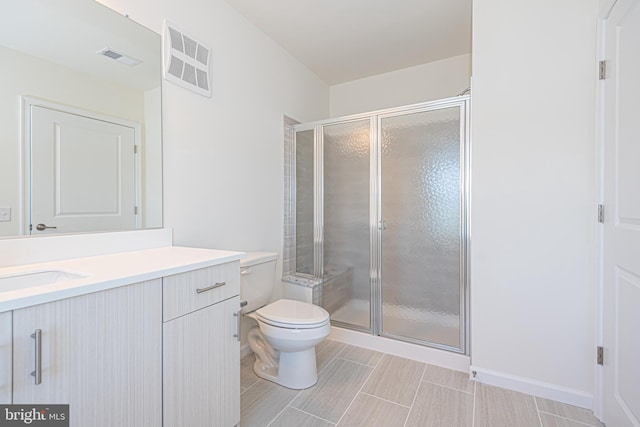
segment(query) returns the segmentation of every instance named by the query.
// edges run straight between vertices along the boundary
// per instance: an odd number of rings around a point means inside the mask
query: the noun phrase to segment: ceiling
[[[331,85],[392,71],[471,52],[471,0],[259,0],[225,0],[235,9],[304,64],[323,80]]]
[[[21,0],[10,3],[7,13],[0,14],[0,45],[65,67],[143,91],[160,86],[161,68],[160,36],[96,2],[83,0]],[[126,66],[96,53],[107,47],[143,62],[133,67]]]

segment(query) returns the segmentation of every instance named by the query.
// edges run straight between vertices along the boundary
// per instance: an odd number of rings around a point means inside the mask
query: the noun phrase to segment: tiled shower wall
[[[295,238],[295,184],[292,178],[294,173],[293,162],[295,162],[294,130],[293,126],[299,122],[285,116],[284,119],[284,216],[284,226],[283,255],[283,277],[286,277],[295,271],[296,259],[296,255],[293,249],[296,241]]]
[[[296,134],[295,187],[295,199],[296,203],[295,214],[296,257],[295,272],[314,275],[314,238],[313,234],[314,222],[314,130],[300,132]]]
[[[298,136],[298,144],[295,144],[295,133],[293,126],[299,122],[284,116],[284,230],[283,265],[283,280],[297,285],[312,288],[312,303],[322,306],[322,293],[321,280],[310,277],[313,273],[313,130]],[[309,278],[296,275],[297,271],[309,274]],[[298,165],[294,164],[298,155]],[[295,185],[299,179],[300,183]]]

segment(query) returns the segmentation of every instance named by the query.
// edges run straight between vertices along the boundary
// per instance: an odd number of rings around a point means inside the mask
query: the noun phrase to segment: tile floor
[[[326,339],[317,349],[318,383],[309,389],[300,391],[288,389],[257,377],[251,370],[255,357],[251,354],[242,360],[241,375],[241,427],[327,427],[332,426],[397,427],[453,427],[457,426],[480,427],[569,427],[602,426],[590,411],[560,403],[470,381],[467,374]]]

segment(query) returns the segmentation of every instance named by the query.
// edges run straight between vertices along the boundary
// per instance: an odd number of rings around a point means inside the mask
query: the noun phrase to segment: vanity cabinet
[[[12,312],[0,313],[0,404],[10,404],[12,397],[12,357],[13,353],[12,346]]]
[[[162,388],[162,309],[161,278],[20,309],[13,310],[13,404],[70,404],[70,426],[110,426],[162,426]]]
[[[13,299],[0,297],[0,361],[0,404],[69,404],[70,427],[229,427],[240,423],[240,348],[239,335],[240,253],[171,246],[99,257],[89,257],[59,261],[52,267],[44,263],[9,269],[3,273],[17,277],[46,269],[84,272],[86,277],[69,282],[25,289],[23,294]]]
[[[163,326],[163,375],[164,427],[210,427],[214,426],[227,427],[238,424],[240,420],[240,355],[239,328],[240,312],[239,289],[240,275],[239,262],[236,261],[163,278],[163,309],[165,322]]]

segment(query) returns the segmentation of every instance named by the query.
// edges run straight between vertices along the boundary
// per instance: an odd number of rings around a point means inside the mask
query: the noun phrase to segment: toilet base
[[[308,349],[296,352],[284,352],[280,351],[278,363],[277,367],[270,367],[257,358],[253,368],[255,373],[260,377],[291,389],[306,389],[316,384],[318,379],[317,374],[315,346]]]

